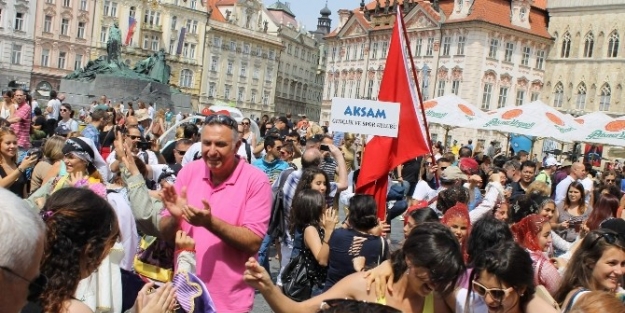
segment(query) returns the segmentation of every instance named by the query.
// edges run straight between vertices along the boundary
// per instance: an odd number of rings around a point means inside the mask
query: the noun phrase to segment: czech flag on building
[[[131,16],[129,18],[129,26],[127,35],[125,40],[125,44],[126,46],[129,45],[132,39],[137,22],[135,18]]]
[[[402,12],[398,4],[395,22],[385,67],[378,97],[378,101],[400,103],[400,117],[398,129],[398,134],[396,138],[377,136],[373,136],[366,145],[364,149],[362,164],[356,187],[356,193],[374,195],[378,208],[378,218],[386,220],[386,201],[389,172],[407,161],[431,152],[429,136],[415,75],[410,74],[411,67],[408,62],[413,63],[408,51],[409,44],[404,35],[405,27]]]

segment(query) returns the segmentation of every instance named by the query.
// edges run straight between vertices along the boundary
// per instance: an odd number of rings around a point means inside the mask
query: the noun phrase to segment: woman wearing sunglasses
[[[496,247],[479,254],[474,262],[475,267],[470,277],[469,294],[466,301],[470,301],[472,292],[482,297],[489,313],[503,312],[510,313],[531,313],[535,312],[525,308],[534,295],[535,291],[532,262],[528,252],[515,243],[506,242]]]
[[[612,293],[623,292],[619,285],[622,281],[623,273],[625,270],[625,239],[620,235],[612,230],[604,229],[599,229],[590,232],[583,240],[571,258],[564,274],[561,285],[555,295],[554,299],[563,305],[563,313],[569,312],[574,304],[582,298],[590,291],[604,291]]]
[[[244,278],[248,284],[259,290],[273,310],[278,313],[285,312],[316,312],[326,300],[339,298],[357,300],[384,304],[406,313],[417,313],[452,312],[445,302],[443,297],[452,291],[460,274],[465,270],[459,244],[449,229],[440,223],[423,223],[416,226],[411,232],[401,249],[393,254],[391,263],[395,273],[392,284],[380,297],[376,297],[375,292],[368,290],[365,278],[360,272],[348,276],[336,283],[331,289],[320,295],[299,303],[292,301],[285,296],[278,287],[274,286],[268,274],[253,257],[246,264],[247,269],[244,274]]]

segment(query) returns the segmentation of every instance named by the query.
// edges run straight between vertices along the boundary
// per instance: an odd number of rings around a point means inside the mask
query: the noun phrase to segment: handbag
[[[300,302],[311,298],[313,283],[309,275],[309,266],[304,253],[300,253],[297,257],[291,259],[285,268],[281,276],[282,284],[281,290],[286,296],[295,301]]]
[[[165,283],[172,280],[174,272],[174,248],[164,241],[155,237],[143,236],[140,241],[139,250],[135,257],[133,264],[136,272],[140,275],[156,281]]]

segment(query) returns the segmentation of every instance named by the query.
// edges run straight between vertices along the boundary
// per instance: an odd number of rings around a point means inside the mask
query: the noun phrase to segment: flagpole
[[[426,135],[428,139],[428,148],[432,157],[434,157],[431,141],[431,138],[424,108],[421,90],[418,81],[414,62],[411,50],[411,47],[403,17],[401,14],[401,10],[400,5],[396,6],[397,10],[397,14],[399,15],[399,20],[401,21],[401,25],[405,40],[409,57],[411,64],[411,69],[413,77],[417,90],[417,94],[421,111],[422,117],[425,123],[425,127]]]

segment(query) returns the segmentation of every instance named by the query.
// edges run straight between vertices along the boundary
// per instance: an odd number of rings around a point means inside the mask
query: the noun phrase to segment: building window
[[[512,58],[514,50],[514,44],[509,42],[507,44],[506,42],[505,57],[505,62],[512,62]]]
[[[47,16],[47,14],[44,18],[43,32],[47,33],[51,33],[51,29],[52,21],[53,17],[51,16]]]
[[[257,92],[256,90],[252,90],[251,93],[251,101],[252,103],[256,103],[257,101]]]
[[[610,36],[608,43],[608,57],[610,58],[614,58],[618,56],[619,42],[619,36],[618,34],[615,30]]]
[[[61,35],[67,36],[69,31],[69,19],[62,19],[61,22]]]
[[[523,51],[521,64],[524,66],[529,66],[529,61],[531,53],[531,48],[527,46],[525,46],[524,48],[523,46]]]
[[[452,37],[448,36],[443,38],[443,56],[449,56],[450,54],[451,45]]]
[[[193,73],[191,70],[187,69],[183,69],[181,72],[180,77],[180,87],[186,88],[190,88],[192,87],[193,77]]]
[[[25,14],[20,12],[17,12],[16,14],[14,26],[14,30],[18,31],[22,31],[23,30],[24,18]]]
[[[227,75],[232,75],[233,73],[233,65],[234,61],[230,60],[228,60],[227,69]]]
[[[584,40],[584,51],[583,56],[586,58],[592,58],[593,51],[594,45],[594,35],[590,31],[586,36]]]
[[[242,62],[241,64],[240,73],[240,77],[244,77],[244,79],[247,75],[247,64]]]
[[[84,39],[85,35],[85,31],[86,23],[84,22],[80,22],[78,23],[77,34],[77,38]]]
[[[268,91],[264,91],[263,98],[263,105],[268,105],[269,98],[270,96],[270,92]]]
[[[229,85],[225,85],[225,90],[224,97],[227,101],[230,97],[231,89],[231,86]]]
[[[335,61],[335,60],[337,53],[337,48],[335,45],[333,48],[332,46],[332,51],[331,60],[334,61]]]
[[[150,42],[150,37],[148,35],[144,35],[143,48],[145,50],[147,50],[149,48]]]
[[[556,108],[561,108],[563,105],[564,94],[563,90],[563,86],[561,82],[560,82],[555,86],[554,91],[554,99],[553,106]]]
[[[88,7],[88,4],[87,0],[80,0],[80,10],[85,11],[87,11]]]
[[[216,72],[218,65],[219,58],[217,56],[213,56],[211,59],[210,71],[215,72]]]
[[[253,79],[258,80],[260,75],[260,68],[258,67],[254,67],[253,74]]]
[[[382,59],[385,59],[387,55],[388,51],[388,42],[383,42],[382,45],[382,53],[381,51],[382,55]]]
[[[415,52],[415,56],[420,57],[422,53],[422,38],[418,38],[416,39]]]
[[[136,15],[136,8],[135,6],[131,6],[129,10],[129,16],[134,18]]]
[[[542,70],[544,65],[545,55],[545,50],[537,50],[536,55],[536,63],[535,68],[538,69]]]
[[[244,99],[245,89],[242,87],[241,86],[238,90],[237,101],[244,101]]]
[[[156,51],[160,50],[159,49],[159,37],[157,35],[153,35],[152,38],[151,46],[151,50]]]
[[[82,63],[83,55],[79,54],[76,54],[75,57],[74,66],[74,70],[77,70],[82,68]]]
[[[523,90],[518,90],[517,92],[515,104],[517,105],[515,106],[520,106],[524,104],[525,98],[525,91]]]
[[[237,45],[235,41],[230,41],[230,50],[232,51],[236,51],[236,49]]]
[[[22,49],[22,45],[13,44],[12,46],[11,63],[14,64],[18,65],[21,64]]]
[[[451,93],[457,95],[459,95],[460,80],[455,80],[453,81],[452,82]]]
[[[105,0],[104,3],[103,10],[104,16],[107,16],[116,17],[117,7],[117,2],[109,1],[110,0]],[[151,12],[150,11],[146,11],[146,13],[147,15],[147,12]]]
[[[210,97],[214,97],[216,88],[216,83],[212,82],[210,83],[209,84],[208,96]]]
[[[489,54],[488,57],[493,59],[497,59],[497,53],[499,42],[497,39],[491,39],[490,42],[489,50]]]
[[[464,50],[465,50],[466,37],[464,36],[459,36],[458,39],[457,50],[456,54],[459,55],[463,55],[465,54]]]
[[[444,80],[440,80],[438,83],[437,93],[437,97],[440,97],[445,95],[445,88],[446,82]]]
[[[350,60],[350,56],[351,46],[347,46],[346,48],[345,57],[345,61],[349,61]]]
[[[484,86],[483,91],[483,95],[481,108],[485,110],[490,110],[490,106],[492,95],[493,84],[491,83],[485,83]]]
[[[355,97],[356,99],[360,98],[360,91],[361,81],[360,79],[356,81],[356,90]]]
[[[610,104],[611,100],[611,90],[609,85],[607,84],[606,84],[602,87],[601,92],[599,106],[599,111],[609,111]]]
[[[537,92],[533,92],[531,96],[531,102],[537,101],[539,98],[539,93]]]
[[[192,20],[190,24],[190,28],[189,30],[191,34],[197,34],[198,32],[198,21],[196,20]]]
[[[581,110],[585,109],[586,97],[586,86],[583,82],[578,85],[577,92],[576,109]]]
[[[374,81],[373,79],[370,79],[368,83],[367,96],[368,99],[371,99],[373,95],[373,91]]]
[[[48,49],[44,49],[42,50],[41,61],[41,66],[46,67],[50,66],[49,65],[49,60],[50,50]]]
[[[108,36],[108,27],[106,26],[102,26],[101,29],[100,38],[100,42],[105,43],[107,42]],[[145,47],[144,48],[145,50]]]
[[[60,69],[65,69],[66,63],[65,65],[66,61],[67,52],[59,52],[58,61],[58,66],[56,66]]]
[[[569,33],[565,33],[562,40],[561,51],[561,58],[569,58],[570,54],[571,46],[571,37]]]
[[[213,36],[213,46],[220,47],[222,42],[222,41],[221,37],[219,37],[215,36],[214,38]]]
[[[63,0],[63,6],[66,7],[70,7],[71,5],[71,0]]]
[[[175,30],[177,26],[177,16],[172,16],[170,24],[171,30]]]
[[[174,55],[176,52],[176,40],[170,40],[169,50],[169,54]]]
[[[197,7],[197,0],[191,0],[190,3],[190,8],[192,9],[196,9]]]
[[[502,108],[506,106],[509,88],[507,87],[500,87],[498,102],[498,104],[497,108]]]
[[[146,10],[144,16],[144,23],[148,25],[155,26],[160,25],[160,12],[150,10]]]
[[[426,49],[426,56],[432,56],[433,54],[434,38],[429,36]]]
[[[363,43],[361,44],[360,53],[360,60],[364,60],[365,48],[365,44]],[[308,54],[310,60],[310,51]]]
[[[195,58],[196,44],[185,43],[183,47],[183,55],[184,57],[192,59]]]
[[[250,52],[250,44],[244,44],[243,51],[244,54],[249,54]]]
[[[358,45],[356,45],[358,44],[354,45],[353,56],[352,55],[352,60],[357,60],[358,52]]]

